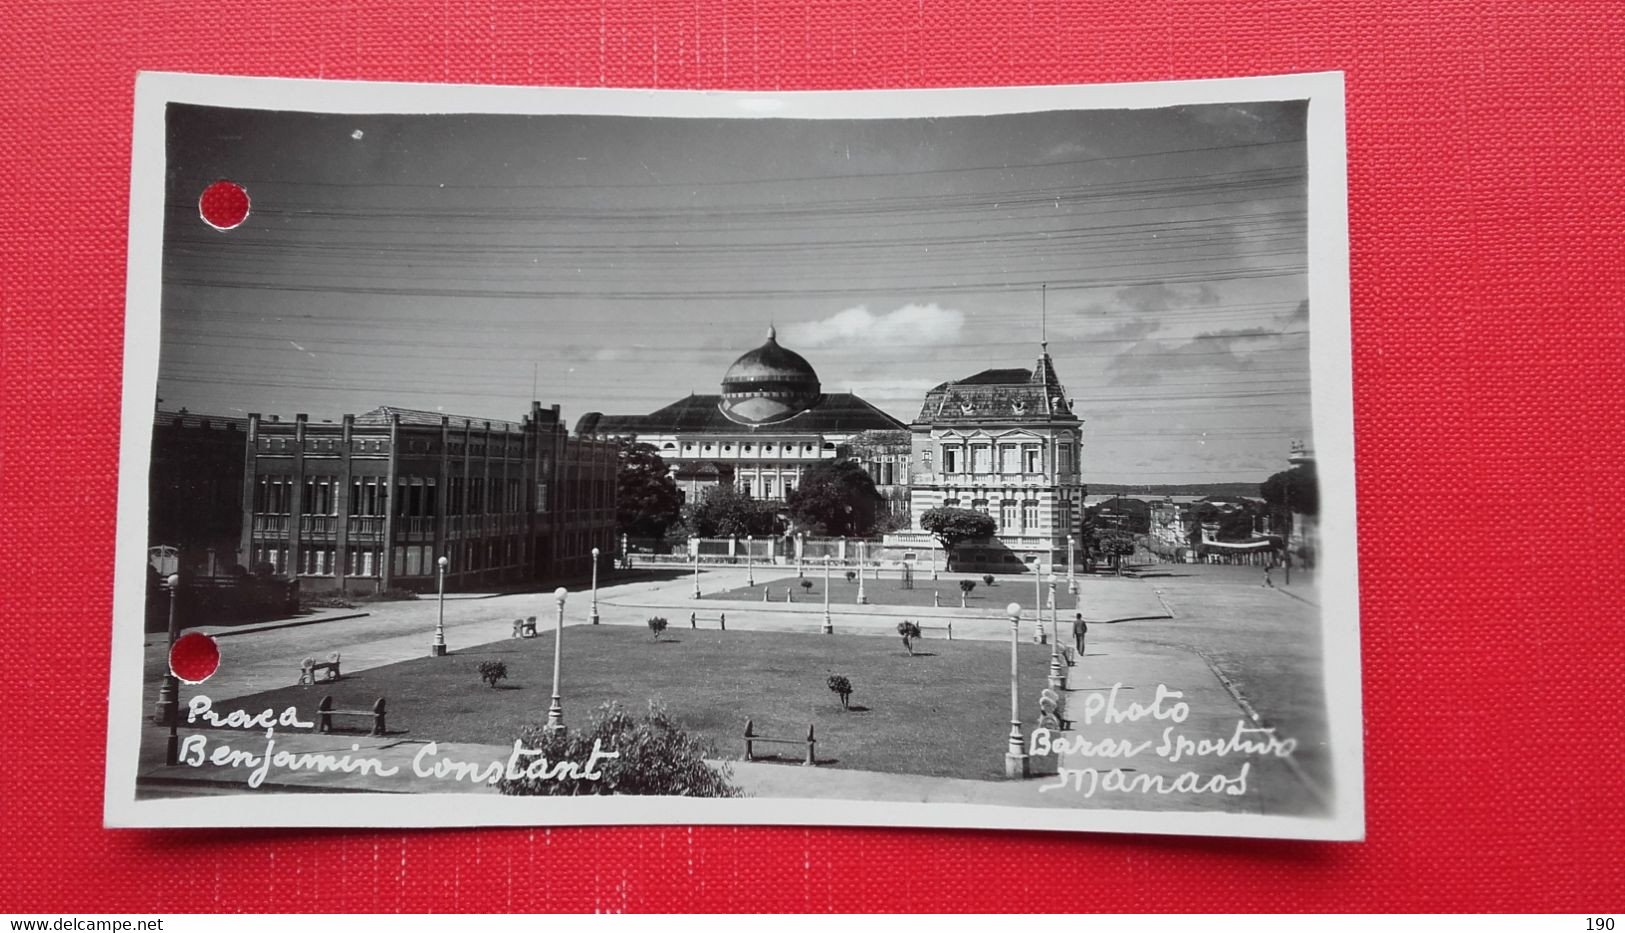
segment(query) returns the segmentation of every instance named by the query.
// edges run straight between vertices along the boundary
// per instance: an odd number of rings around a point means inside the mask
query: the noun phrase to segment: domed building
[[[908,480],[907,426],[852,393],[825,393],[815,369],[803,356],[778,344],[775,329],[769,329],[765,343],[739,356],[723,375],[720,395],[693,394],[646,415],[606,415],[592,411],[577,421],[577,435],[626,438],[653,445],[672,468],[679,485],[691,500],[707,486],[730,482],[757,499],[780,501],[799,484],[800,476],[816,462],[856,455],[865,463],[882,493],[895,499]],[[874,442],[888,433],[898,441],[892,444]]]

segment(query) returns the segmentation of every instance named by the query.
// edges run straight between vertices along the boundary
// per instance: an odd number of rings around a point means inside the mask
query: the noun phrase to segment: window
[[[989,514],[989,507],[988,500],[984,499],[973,499],[971,502],[971,508],[984,514]]]
[[[752,479],[747,477],[742,480],[741,487],[743,494],[747,497],[752,497],[754,488]]]
[[[774,495],[774,488],[775,484],[773,476],[763,477],[762,484],[762,493],[764,498],[772,498]]]
[[[1002,500],[1001,505],[999,525],[1001,533],[1009,533],[1017,531],[1017,503],[1012,500]]]
[[[947,474],[955,474],[960,472],[961,448],[944,446],[942,453],[942,460],[943,472]]]
[[[1015,445],[1001,445],[999,449],[1000,455],[1000,472],[1004,474],[1013,474],[1018,473],[1020,468],[1018,456],[1019,448]]]
[[[1073,469],[1072,464],[1072,446],[1069,444],[1062,444],[1057,448],[1056,463],[1056,470],[1058,474],[1070,473]]]
[[[1039,524],[1039,503],[1035,500],[1024,500],[1022,504],[1022,524],[1024,529],[1029,532],[1036,532]]]
[[[956,498],[944,499],[942,505],[945,508],[956,508],[960,507],[960,500]]]
[[[972,472],[982,474],[992,472],[992,452],[989,445],[972,445]]]
[[[1024,472],[1028,474],[1037,474],[1042,473],[1041,448],[1037,445],[1026,445],[1022,447],[1024,466]]]

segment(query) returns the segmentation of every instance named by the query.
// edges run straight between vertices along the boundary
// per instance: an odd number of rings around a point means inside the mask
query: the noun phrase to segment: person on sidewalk
[[[1073,625],[1073,633],[1075,644],[1075,654],[1079,659],[1085,655],[1085,643],[1087,631],[1087,626],[1081,613],[1075,613],[1075,619]]]
[[[1273,564],[1266,564],[1263,585],[1270,588],[1274,588],[1272,577]]]

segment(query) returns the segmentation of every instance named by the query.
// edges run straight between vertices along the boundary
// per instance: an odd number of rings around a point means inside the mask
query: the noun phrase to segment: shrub
[[[636,717],[617,704],[605,704],[585,728],[550,734],[540,723],[525,727],[518,738],[524,748],[541,754],[521,757],[517,770],[522,770],[546,759],[545,774],[511,779],[505,773],[497,785],[501,794],[519,796],[641,795],[701,797],[740,797],[740,792],[730,782],[732,771],[726,764],[710,765],[703,759],[716,756],[713,746],[688,734],[652,701],[643,717]],[[567,768],[559,775],[558,764],[571,763],[585,770],[597,747],[601,753],[592,767],[600,776],[595,779],[577,775]],[[602,753],[615,753],[617,757],[605,758]]]
[[[655,639],[658,640],[663,632],[668,627],[668,621],[663,617],[656,616],[648,619],[647,622],[648,627]]]
[[[982,581],[989,587],[992,587],[995,583],[995,577],[991,574],[986,574],[982,577]]]
[[[847,570],[844,575],[847,582],[851,583],[856,581],[857,575],[855,571]]]
[[[898,623],[897,630],[902,639],[909,654],[913,656],[912,641],[921,637],[921,629],[916,623],[906,620]]]
[[[480,677],[490,688],[495,688],[499,682],[507,678],[507,669],[504,661],[497,660],[488,660],[480,663],[477,669]]]
[[[831,675],[827,680],[827,687],[839,696],[843,709],[849,709],[849,698],[853,690],[852,684],[847,677],[839,675]]]
[[[968,594],[974,590],[976,586],[975,581],[969,580],[961,580],[959,583],[959,587],[964,594]]]
[[[336,593],[318,594],[301,594],[300,605],[303,610],[322,609],[350,609],[355,608],[355,604]]]
[[[799,586],[805,591],[811,592],[810,591],[813,585],[811,580],[804,579],[799,582]]]
[[[371,602],[402,601],[415,600],[419,599],[419,594],[411,590],[397,587],[392,587],[373,594],[359,595],[352,597],[358,601]]]

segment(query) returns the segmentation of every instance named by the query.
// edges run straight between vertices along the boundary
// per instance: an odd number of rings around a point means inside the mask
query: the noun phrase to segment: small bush
[[[857,575],[855,571],[847,570],[844,575],[847,582],[851,583],[856,581]]]
[[[397,587],[392,587],[373,594],[353,596],[355,600],[363,602],[379,602],[416,600],[420,598],[418,593],[410,590]]]
[[[902,639],[909,654],[913,656],[912,641],[921,637],[921,629],[916,623],[906,620],[898,623],[897,630]]]
[[[968,594],[974,590],[976,586],[976,582],[971,580],[961,580],[959,583],[959,587],[964,594]]]
[[[656,616],[647,619],[647,626],[657,641],[668,625],[668,620],[663,617]]]
[[[480,677],[490,688],[495,688],[499,682],[506,679],[508,674],[505,662],[498,660],[488,660],[480,663],[477,669]]]
[[[995,577],[991,574],[985,574],[982,578],[983,583],[989,587],[995,586]]]
[[[827,687],[839,696],[843,709],[849,709],[849,698],[853,690],[852,684],[847,677],[839,675],[831,675],[827,680]]]
[[[805,591],[810,591],[813,585],[812,581],[804,579],[799,582],[799,586]]]
[[[355,604],[336,593],[308,594],[301,593],[300,604],[302,610],[327,609],[350,609],[355,608]]]
[[[712,745],[689,735],[652,701],[646,713],[638,718],[613,702],[600,708],[586,728],[558,733],[548,732],[540,723],[525,727],[518,738],[523,747],[541,754],[521,757],[517,770],[535,766],[545,769],[546,774],[510,779],[505,774],[496,786],[503,795],[521,796],[640,795],[703,797],[740,797],[740,792],[730,782],[732,771],[725,763],[713,766],[703,760],[716,754]],[[602,752],[618,753],[613,759],[600,756],[593,766],[600,776],[595,779],[557,773],[561,762],[586,768],[596,747]]]

